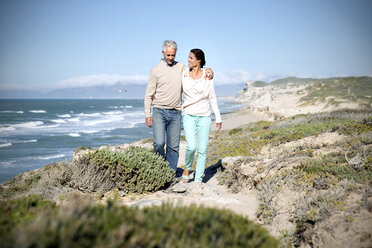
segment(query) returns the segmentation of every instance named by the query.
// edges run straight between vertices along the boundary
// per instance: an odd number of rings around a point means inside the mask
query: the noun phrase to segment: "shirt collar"
[[[162,58],[161,61],[163,61],[166,65],[171,67],[177,64],[179,62],[175,61],[170,65],[166,62],[164,58]]]

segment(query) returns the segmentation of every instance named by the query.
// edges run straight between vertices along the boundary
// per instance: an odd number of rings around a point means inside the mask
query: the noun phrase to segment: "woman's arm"
[[[220,129],[222,125],[222,121],[220,113],[217,102],[217,100],[214,88],[213,81],[214,80],[209,80],[210,92],[209,98],[210,104],[215,115],[216,119],[216,126],[218,131]]]

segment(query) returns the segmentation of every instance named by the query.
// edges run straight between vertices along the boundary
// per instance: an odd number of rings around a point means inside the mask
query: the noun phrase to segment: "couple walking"
[[[183,119],[183,126],[187,144],[185,162],[185,169],[182,176],[184,182],[188,182],[190,178],[189,175],[194,159],[195,151],[198,151],[196,170],[194,178],[194,182],[201,182],[204,174],[209,136],[211,125],[211,106],[216,118],[216,126],[218,131],[221,127],[222,123],[213,84],[213,73],[210,68],[204,69],[205,61],[205,56],[202,50],[198,49],[192,49],[189,54],[188,61],[188,69],[181,63],[175,61],[177,46],[176,42],[169,40],[163,41],[163,48],[162,53],[164,58],[151,70],[146,91],[144,102],[146,121],[146,125],[153,128],[154,142],[154,152],[162,156],[168,161],[171,168],[176,172],[179,155],[179,147],[181,127],[181,119]],[[184,94],[184,102],[182,105],[182,91]],[[183,113],[183,118],[181,118],[181,109]],[[198,134],[198,139],[196,142],[196,134]],[[164,148],[166,141],[166,152]]]

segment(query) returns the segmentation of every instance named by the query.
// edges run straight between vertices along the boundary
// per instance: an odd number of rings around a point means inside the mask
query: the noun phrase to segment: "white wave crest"
[[[82,136],[78,133],[69,133],[68,135],[72,137],[79,137]]]
[[[69,118],[71,119],[67,119],[67,121],[72,122],[79,122],[80,120],[80,118]]]
[[[58,155],[44,156],[36,157],[36,159],[45,160],[47,160],[52,159],[65,157],[65,155],[63,154],[56,154]]]
[[[6,132],[13,131],[16,129],[14,127],[6,126],[1,126],[0,128],[0,132]]]
[[[88,126],[96,126],[96,125],[108,123],[113,122],[119,121],[123,119],[124,118],[118,115],[111,115],[113,116],[108,116],[103,119],[86,121],[83,122],[83,125]]]
[[[55,120],[51,120],[51,122],[58,123],[66,123],[66,121],[62,119],[53,119]]]
[[[44,122],[40,121],[29,121],[31,122],[27,122],[16,124],[10,125],[10,127],[21,128],[34,128],[44,124]]]
[[[72,116],[69,114],[65,114],[63,115],[57,115],[57,117],[64,118],[69,118]]]
[[[15,143],[34,143],[39,141],[37,139],[33,139],[31,140],[19,141]]]
[[[124,113],[121,111],[108,111],[110,112],[105,112],[102,114],[107,115],[119,115]]]
[[[37,126],[34,128],[41,129],[46,129],[55,128],[60,126],[60,124],[57,124],[53,125],[49,125],[41,126]]]
[[[25,112],[23,111],[0,111],[0,113],[13,113],[22,114]]]
[[[44,110],[29,110],[29,112],[34,113],[48,113]]]
[[[12,146],[12,143],[3,143],[5,144],[0,144],[0,148],[5,147]]]
[[[77,114],[77,116],[84,117],[100,117],[103,115],[100,113],[93,113],[89,114],[81,113],[82,114]]]
[[[84,130],[86,131],[82,131],[82,133],[90,134],[99,132],[100,131],[102,130]]]

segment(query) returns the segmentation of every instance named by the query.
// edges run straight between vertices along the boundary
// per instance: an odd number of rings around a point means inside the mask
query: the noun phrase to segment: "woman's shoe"
[[[182,180],[184,183],[188,183],[190,179],[189,176],[185,175],[182,175]]]
[[[184,183],[188,183],[191,178],[190,179],[190,175],[187,175],[183,174],[182,176],[182,180]]]

